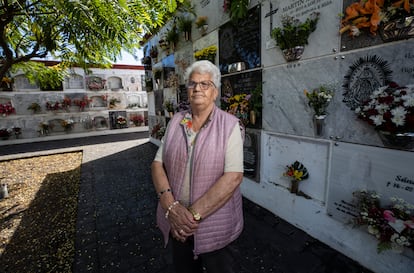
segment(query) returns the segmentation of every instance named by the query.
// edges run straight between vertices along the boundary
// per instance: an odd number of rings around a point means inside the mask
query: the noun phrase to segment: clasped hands
[[[171,233],[174,238],[182,242],[185,242],[187,238],[194,234],[198,227],[198,222],[194,218],[191,212],[187,208],[180,204],[177,204],[170,212],[168,218],[171,228]]]

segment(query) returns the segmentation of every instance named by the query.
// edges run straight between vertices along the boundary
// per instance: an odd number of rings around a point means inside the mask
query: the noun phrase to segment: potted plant
[[[304,50],[304,46],[308,44],[308,39],[311,33],[315,31],[319,18],[320,12],[313,12],[307,20],[303,22],[290,16],[282,16],[282,27],[278,27],[273,29],[271,33],[272,38],[275,40],[277,45],[282,51],[286,60],[289,61],[299,60],[301,57]]]
[[[208,25],[207,21],[208,17],[206,16],[200,16],[196,18],[195,24],[196,26],[199,30],[202,35],[205,35],[207,31],[208,27]]]
[[[173,51],[174,51],[177,43],[178,43],[179,39],[179,35],[177,31],[177,27],[174,25],[167,33],[165,38],[168,43]]]
[[[184,39],[187,41],[191,40],[191,33],[193,20],[190,18],[186,16],[182,16],[178,18],[178,20],[177,24],[178,30],[182,32],[184,36]]]
[[[345,8],[345,15],[342,16],[340,34],[347,33],[353,37],[359,36],[361,34],[361,30],[369,30],[370,35],[376,35],[378,30],[384,42],[403,39],[407,39],[414,36],[413,32],[414,26],[414,5],[409,3],[411,1],[405,0],[389,0],[385,1],[362,1],[354,2]]]
[[[175,111],[175,102],[172,100],[168,100],[164,102],[164,109],[169,113],[170,117],[172,117]]]
[[[28,107],[27,110],[31,110],[33,113],[34,114],[39,113],[41,110],[41,106],[36,102],[31,103]]]

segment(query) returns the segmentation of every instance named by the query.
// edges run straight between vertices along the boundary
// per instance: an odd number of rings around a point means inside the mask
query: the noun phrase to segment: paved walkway
[[[155,224],[155,209],[157,201],[152,184],[149,166],[155,154],[157,146],[147,141],[148,132],[131,132],[123,134],[97,135],[86,137],[61,140],[57,139],[35,143],[24,143],[0,146],[0,160],[9,158],[83,149],[83,160],[79,201],[75,260],[73,269],[73,273],[90,272],[139,273],[143,272],[158,273],[170,273],[172,264],[168,248],[164,248],[160,233]],[[264,209],[245,199],[244,203],[245,221],[245,228],[237,243],[240,254],[241,273],[271,272],[286,273],[366,273],[370,272],[351,260]]]

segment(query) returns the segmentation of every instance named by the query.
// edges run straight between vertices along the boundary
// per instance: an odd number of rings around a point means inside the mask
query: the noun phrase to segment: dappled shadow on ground
[[[13,273],[18,272],[71,272],[71,268],[74,254],[74,243],[76,212],[80,175],[80,167],[69,171],[58,173],[53,173],[46,176],[33,200],[28,207],[16,206],[5,208],[0,202],[0,208],[2,216],[7,214],[7,217],[1,218],[0,227],[2,230],[10,226],[14,220],[21,219],[19,224],[0,258],[1,272]],[[10,197],[11,199],[14,191],[11,191]]]

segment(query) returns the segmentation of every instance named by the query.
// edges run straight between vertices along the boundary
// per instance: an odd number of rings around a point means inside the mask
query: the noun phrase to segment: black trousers
[[[233,243],[221,249],[212,252],[201,254],[195,258],[193,251],[194,247],[194,237],[189,237],[185,242],[181,242],[175,239],[170,236],[170,241],[172,245],[173,258],[173,262],[176,273],[233,273],[240,272],[235,268],[237,257],[238,255]]]

